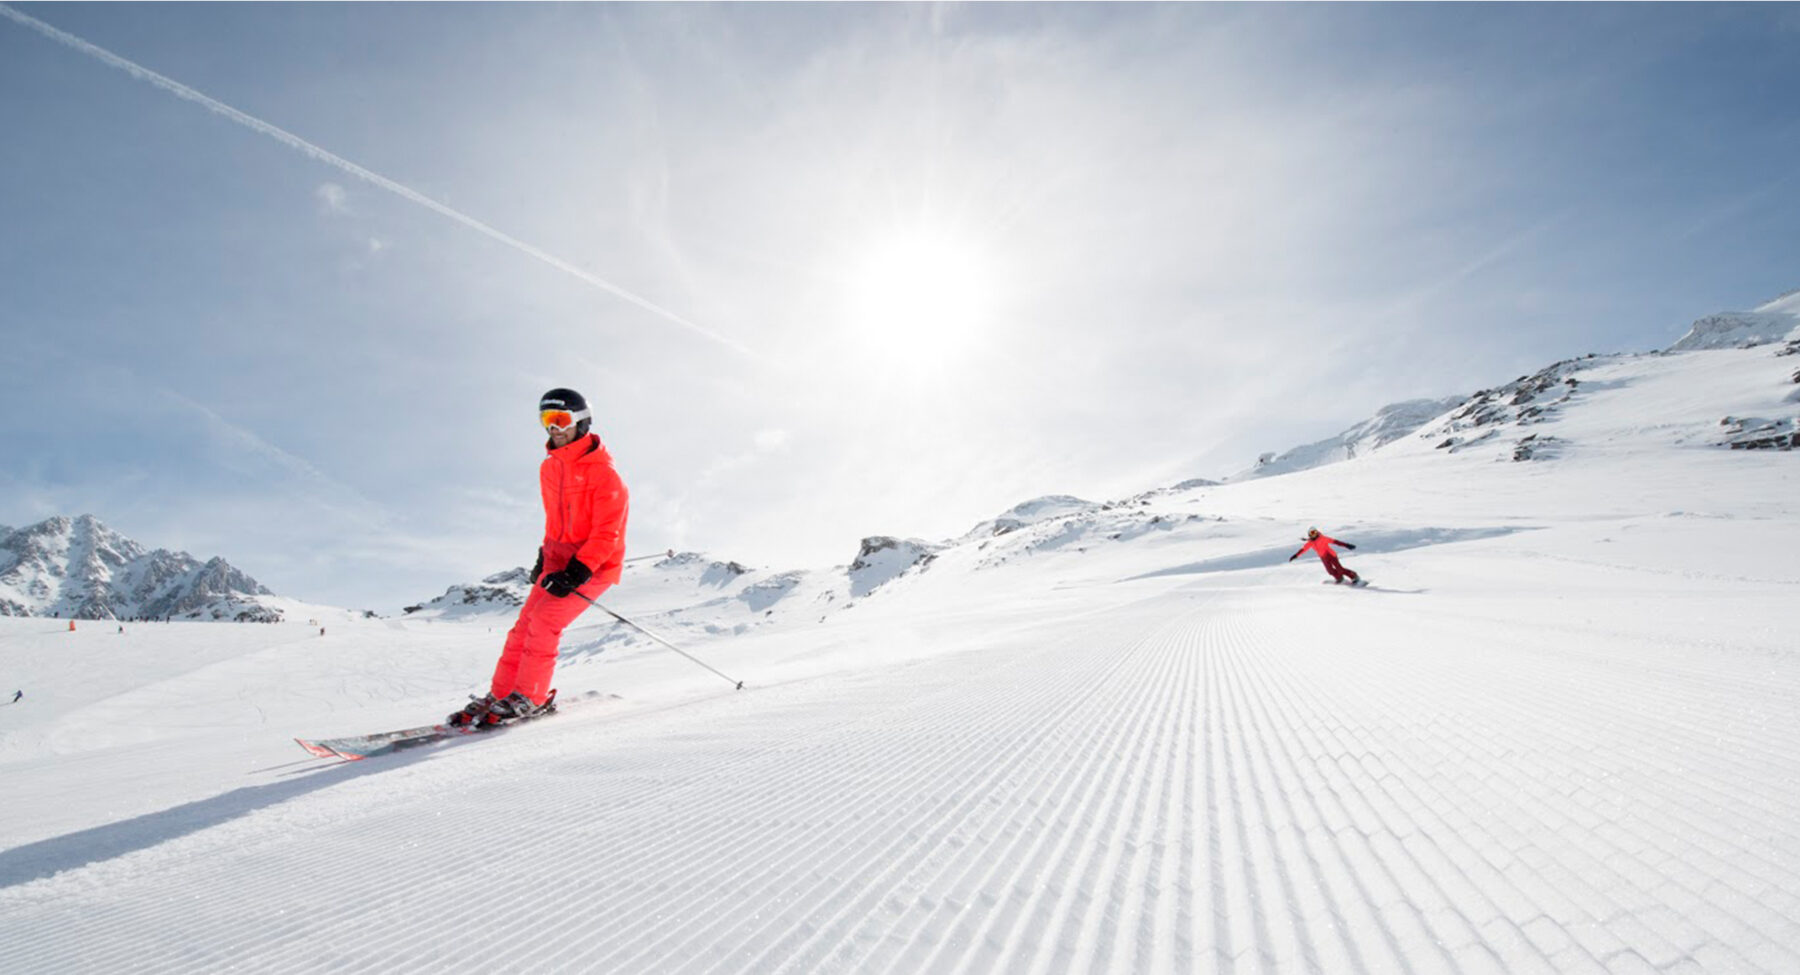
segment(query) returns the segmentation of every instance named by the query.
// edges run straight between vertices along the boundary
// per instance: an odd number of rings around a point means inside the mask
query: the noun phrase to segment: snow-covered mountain
[[[604,604],[628,616],[676,633],[740,633],[797,618],[822,618],[856,607],[860,601],[894,589],[927,571],[941,552],[963,547],[982,552],[985,566],[997,566],[1016,556],[1051,549],[1101,527],[1115,539],[1140,533],[1156,516],[1136,517],[1127,510],[1150,502],[1144,499],[1102,504],[1057,494],[1024,502],[975,526],[959,538],[935,542],[914,538],[873,536],[861,539],[849,563],[819,570],[759,569],[693,552],[675,553],[661,559],[627,562],[620,583],[603,597]],[[478,583],[451,586],[444,595],[405,608],[405,614],[421,619],[511,618],[529,591],[528,569],[521,567],[490,575]],[[630,631],[621,631],[606,640],[635,640]],[[1184,482],[1187,489],[1218,483],[1204,480]]]
[[[627,561],[620,584],[607,592],[601,603],[633,619],[678,634],[740,633],[796,618],[818,617],[848,608],[893,582],[928,566],[939,546],[918,539],[863,538],[851,563],[824,570],[764,570],[694,552],[673,553],[661,558]],[[442,596],[405,608],[404,613],[415,619],[468,620],[485,617],[490,624],[509,622],[529,591],[528,569],[521,567],[490,575],[478,583],[451,586]],[[590,650],[642,639],[639,635],[623,629],[603,636]]]
[[[1670,352],[1752,347],[1800,337],[1795,334],[1800,328],[1800,291],[1787,293],[1748,312],[1723,312],[1706,316],[1694,322],[1686,335],[1668,348]]]
[[[281,618],[280,610],[261,598],[275,595],[218,556],[203,562],[183,552],[151,550],[112,530],[89,514],[74,518],[54,517],[30,526],[0,533],[0,616],[54,616],[73,619],[149,619],[220,620],[267,622]]]
[[[927,567],[935,559],[938,547],[919,539],[901,539],[883,536],[864,538],[861,544],[858,555],[849,568],[850,592],[853,597],[864,597],[910,571]]]
[[[697,552],[671,553],[652,562],[649,558],[629,560],[624,570],[639,598],[633,601],[640,610],[658,611],[677,606],[684,607],[737,592],[755,571],[735,561],[718,561]],[[531,585],[528,567],[522,566],[491,574],[479,583],[453,585],[441,596],[404,608],[403,613],[419,618],[454,619],[498,613],[509,614],[522,605]]]
[[[1418,432],[1451,452],[1513,433],[1517,428],[1537,424],[1572,400],[1578,383],[1574,376],[1614,358],[1594,355],[1553,364],[1534,374],[1464,397],[1413,400],[1384,406],[1374,416],[1330,438],[1260,457],[1252,468],[1225,479],[1233,482],[1297,472],[1356,458]],[[1800,291],[1792,291],[1749,311],[1716,313],[1697,319],[1667,353],[1751,348],[1787,341],[1790,351],[1800,339]],[[1726,418],[1726,442],[1739,447],[1776,445],[1778,439],[1792,432],[1785,425],[1756,418]],[[1556,450],[1556,439],[1524,433],[1511,441],[1516,460],[1541,459]]]
[[[1408,435],[1433,420],[1464,403],[1466,398],[1459,396],[1441,399],[1418,399],[1391,404],[1382,408],[1372,417],[1330,438],[1294,448],[1279,454],[1269,453],[1259,458],[1254,467],[1228,479],[1234,481],[1285,474],[1355,458]]]
[[[1099,506],[1094,503],[1069,495],[1050,495],[1023,502],[994,518],[980,523],[973,528],[964,538],[980,538],[1010,534],[1046,520],[1088,512]]]
[[[1400,438],[1309,468],[1222,484],[1196,480],[1103,503],[1055,494],[1018,505],[947,541],[864,538],[844,566],[775,573],[694,553],[633,563],[606,601],[676,640],[680,656],[592,613],[564,633],[556,719],[349,765],[305,758],[289,739],[418,726],[484,688],[523,572],[500,573],[400,619],[261,626],[60,627],[1,618],[0,777],[30,801],[0,804],[0,941],[33,972],[190,971],[449,970],[498,951],[517,965],[618,973],[803,972],[1800,972],[1800,708],[1792,609],[1800,584],[1800,460],[1791,451],[1800,397],[1800,341],[1751,346],[1569,359],[1468,397]],[[1316,560],[1288,563],[1308,523],[1358,545],[1345,559],[1372,587],[1332,587]],[[445,898],[445,882],[472,878],[482,896]]]
[[[522,605],[530,587],[529,567],[520,566],[495,573],[484,578],[478,583],[452,585],[440,596],[403,608],[403,614],[426,614],[441,618],[450,618],[515,609]]]
[[[1472,395],[1394,403],[1334,437],[1264,457],[1254,468],[1222,482],[1197,478],[1116,501],[1096,502],[1066,495],[1049,495],[1018,504],[955,538],[935,541],[882,536],[864,538],[849,564],[818,570],[768,570],[690,552],[627,567],[623,580],[604,598],[609,607],[677,634],[743,633],[797,619],[824,620],[870,599],[902,590],[946,559],[971,571],[991,570],[1047,554],[1120,544],[1205,519],[1203,514],[1170,512],[1169,504],[1207,496],[1216,488],[1395,454],[1473,455],[1506,462],[1552,461],[1568,450],[1695,444],[1722,448],[1790,450],[1800,443],[1800,337],[1773,348],[1740,332],[1729,341],[1700,341],[1718,315],[1697,322],[1684,351],[1587,356],[1563,361]],[[406,610],[423,618],[464,618],[513,613],[528,591],[524,568],[496,574]],[[1759,307],[1758,315],[1787,316],[1800,312],[1800,292]],[[639,639],[622,629],[601,639],[602,644]]]
[[[1502,456],[1514,461],[1545,460],[1582,441],[1650,446],[1697,443],[1734,449],[1794,449],[1800,442],[1800,358],[1800,338],[1772,348],[1761,342],[1665,353],[1594,355],[1563,361],[1499,387],[1481,391],[1447,417],[1422,429],[1417,437],[1451,454],[1481,445],[1500,446]],[[1641,403],[1629,418],[1620,418],[1616,411],[1584,408],[1598,394],[1614,394],[1649,382],[1661,387],[1657,401]],[[1612,417],[1602,430],[1592,429],[1593,420]],[[1618,426],[1618,419],[1635,419],[1636,424]]]

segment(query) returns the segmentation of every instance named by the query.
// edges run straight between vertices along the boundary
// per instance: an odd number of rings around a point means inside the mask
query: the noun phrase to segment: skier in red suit
[[[1305,544],[1289,558],[1290,562],[1309,551],[1316,553],[1336,583],[1341,584],[1347,580],[1354,585],[1360,583],[1360,576],[1341,564],[1332,547],[1339,546],[1353,551],[1357,546],[1324,535],[1315,527],[1307,532]]]
[[[599,437],[590,432],[590,412],[584,398],[573,390],[558,388],[545,393],[539,404],[540,421],[548,435],[547,457],[540,466],[540,488],[546,516],[545,534],[530,576],[533,586],[507,638],[493,675],[489,694],[448,717],[450,725],[496,724],[553,710],[551,681],[563,631],[604,591],[619,580],[624,559],[628,493]]]

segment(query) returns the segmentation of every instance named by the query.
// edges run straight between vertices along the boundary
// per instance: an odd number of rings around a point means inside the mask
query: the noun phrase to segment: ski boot
[[[446,719],[445,723],[452,727],[464,727],[474,724],[483,718],[497,702],[495,697],[490,693],[480,697],[470,694],[470,703],[460,710],[452,713]]]
[[[490,705],[478,720],[478,727],[484,729],[531,719],[555,713],[555,692],[554,688],[542,704],[536,704],[521,693],[516,691]]]

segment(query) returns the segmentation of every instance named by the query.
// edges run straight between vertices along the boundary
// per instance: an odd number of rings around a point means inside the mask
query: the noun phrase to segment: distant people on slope
[[[1335,582],[1341,584],[1347,580],[1353,585],[1360,584],[1361,580],[1359,575],[1341,564],[1332,547],[1339,546],[1354,551],[1355,545],[1323,535],[1318,528],[1314,527],[1309,529],[1305,537],[1305,544],[1289,558],[1290,562],[1309,551],[1315,552]]]

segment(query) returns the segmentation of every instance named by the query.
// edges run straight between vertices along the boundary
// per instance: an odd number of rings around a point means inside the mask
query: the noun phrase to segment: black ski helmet
[[[591,424],[591,416],[587,402],[581,394],[569,388],[555,388],[546,392],[540,399],[538,408],[541,415],[544,411],[559,409],[567,410],[577,417],[575,431],[577,436],[585,436],[589,431]]]

